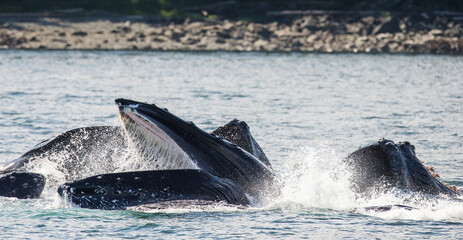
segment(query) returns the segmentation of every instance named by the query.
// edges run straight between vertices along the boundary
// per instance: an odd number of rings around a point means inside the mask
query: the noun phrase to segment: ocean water
[[[101,125],[120,125],[114,100],[120,97],[157,104],[209,131],[235,118],[246,121],[284,184],[282,195],[263,206],[246,209],[224,206],[214,206],[204,209],[173,209],[145,212],[92,210],[75,207],[63,201],[49,188],[39,200],[21,200],[0,197],[0,239],[198,239],[271,238],[294,239],[375,238],[382,239],[463,238],[463,203],[440,199],[424,199],[418,196],[396,192],[381,195],[371,199],[358,199],[349,187],[348,172],[343,168],[342,159],[362,145],[385,138],[395,141],[408,141],[415,145],[417,157],[434,167],[444,181],[463,188],[463,57],[457,56],[270,53],[212,53],[117,51],[29,51],[9,50],[0,52],[0,165],[7,164],[43,140],[73,128]],[[419,208],[415,210],[396,209],[386,212],[368,212],[361,207],[405,203]]]

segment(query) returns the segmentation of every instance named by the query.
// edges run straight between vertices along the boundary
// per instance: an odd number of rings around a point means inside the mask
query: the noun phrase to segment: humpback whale
[[[176,154],[169,159],[172,162],[177,161],[184,165],[191,166],[210,173],[216,176],[229,179],[242,186],[245,191],[253,195],[257,196],[263,191],[265,187],[270,187],[272,182],[275,178],[273,172],[264,163],[242,148],[225,140],[220,137],[212,135],[198,128],[191,122],[187,122],[181,119],[164,109],[160,108],[153,104],[149,104],[123,99],[117,99],[116,103],[119,107],[120,115],[125,129],[130,139],[134,142],[139,153],[146,158],[159,155],[150,153],[154,149],[163,154]]]
[[[259,204],[279,194],[280,184],[265,153],[252,136],[246,123],[237,119],[209,133],[155,105],[124,99],[115,99],[123,127],[108,126],[87,127],[71,130],[39,144],[16,160],[0,172],[0,196],[23,198],[35,198],[39,197],[46,183],[57,188],[61,196],[80,207],[102,209],[129,209],[133,207],[153,204],[164,207],[169,202],[182,203],[222,203],[240,206],[247,206]],[[344,159],[352,173],[351,181],[353,190],[361,196],[366,196],[393,188],[433,195],[447,195],[452,197],[461,194],[454,188],[449,188],[436,179],[416,157],[414,146],[407,142],[396,144],[389,140],[382,139],[377,142],[360,148]],[[38,173],[36,168],[45,159],[63,174],[63,179],[55,179],[49,175]],[[383,211],[391,208],[391,206],[369,207],[369,209]]]
[[[352,174],[351,180],[352,188],[356,192],[366,196],[376,193],[386,191],[392,187],[407,191],[423,193],[433,195],[440,195],[455,196],[461,193],[455,188],[451,189],[438,180],[435,176],[431,174],[423,164],[416,156],[415,147],[408,142],[400,142],[396,145],[393,141],[382,138],[377,142],[363,147],[350,154],[345,160]]]
[[[20,198],[19,199],[37,198],[39,197],[45,185],[45,178],[42,174],[27,172],[13,171],[11,172],[4,172],[0,174],[0,196]]]
[[[105,164],[109,166],[114,159],[121,155],[121,151],[126,148],[127,144],[121,127],[109,126],[96,126],[92,127],[86,127],[70,130],[37,144],[33,149],[25,153],[1,171],[6,172],[20,170],[26,170],[31,168],[30,164],[39,162],[46,159],[57,165],[59,170],[65,173],[66,180],[76,180],[90,174],[95,174],[93,168],[96,159],[101,159],[96,164]],[[122,146],[115,148],[107,144]],[[110,169],[111,172],[116,169]]]
[[[55,172],[61,173],[65,181],[72,181],[108,171],[112,172],[117,170],[114,163],[116,159],[125,157],[124,150],[127,144],[121,127],[107,126],[96,126],[94,127],[86,127],[70,130],[40,143],[17,159],[13,160],[10,164],[0,171],[0,190],[0,196],[13,196],[19,198],[36,198],[40,196],[47,182],[52,188],[62,184],[61,179],[56,179]],[[49,168],[43,174],[36,171],[43,164],[49,164],[44,168]],[[35,179],[38,181],[27,181],[27,188],[20,191],[16,189],[22,189],[27,179]],[[7,182],[9,183],[8,189],[2,185]],[[56,171],[49,173],[50,168],[55,168]],[[113,145],[120,146],[114,149]],[[15,182],[11,181],[13,175]]]
[[[249,201],[246,196],[244,191],[240,186],[229,180],[220,178],[199,169],[179,169],[177,170],[165,170],[129,172],[106,174],[91,177],[62,185],[58,190],[59,194],[63,196],[67,195],[68,199],[75,204],[84,208],[113,210],[118,209],[125,209],[129,207],[169,201],[194,200],[199,200],[211,202],[223,202],[236,205],[249,205]]]
[[[71,182],[85,179],[94,175],[113,174],[118,172],[139,171],[138,175],[146,175],[146,170],[161,170],[184,169],[188,167],[192,169],[198,169],[193,161],[187,162],[187,166],[182,165],[180,159],[171,158],[154,153],[155,157],[143,159],[143,167],[140,163],[132,164],[133,152],[127,150],[132,142],[141,142],[135,135],[134,141],[128,140],[122,127],[108,126],[94,126],[75,129],[68,131],[48,140],[42,142],[0,171],[0,185],[8,180],[11,173],[20,174],[16,179],[34,177],[39,180],[35,184],[29,183],[29,192],[17,191],[21,186],[19,181],[2,191],[0,190],[0,196],[7,196],[21,198],[38,198],[44,187],[46,178],[47,184],[54,180],[54,188],[60,184],[54,177],[34,172],[35,166],[44,161],[52,162],[53,167],[64,174],[64,181]],[[211,154],[220,154],[249,161],[243,165],[248,167],[248,172],[255,175],[256,171],[251,170],[262,168],[265,174],[273,177],[269,161],[258,144],[252,136],[246,123],[235,119],[209,134],[197,128],[194,130],[205,136],[216,147],[222,148],[222,144],[228,147]],[[201,187],[215,182],[219,185],[225,181],[229,185],[234,186],[236,194],[243,192],[239,186],[219,177],[228,174],[236,174],[243,169],[234,166],[235,170],[231,170],[227,173],[212,175],[203,172],[195,174],[196,180],[203,179],[202,182],[198,181],[197,186]],[[201,165],[207,165],[209,160],[213,164],[220,165],[220,160],[213,160],[202,155],[199,161]],[[114,204],[110,206],[94,205],[107,209],[120,209],[121,204]],[[67,190],[73,190],[63,186],[59,192],[64,196]],[[239,198],[242,205],[247,205],[249,201]],[[119,162],[128,162],[125,167],[117,166]],[[169,175],[184,173],[181,171],[169,172]],[[135,126],[134,130],[141,132],[146,131]],[[142,148],[136,151],[139,155],[144,153]],[[187,127],[195,125],[181,121]],[[171,154],[173,150],[163,151],[167,155]],[[151,106],[150,107],[162,111],[166,110]],[[190,141],[198,141],[193,136]],[[226,201],[235,204],[239,201]],[[209,151],[206,145],[203,151]],[[159,173],[156,177],[165,176]],[[252,154],[243,149],[250,150]],[[226,151],[234,152],[236,153],[227,153]],[[230,162],[231,166],[236,163]],[[172,115],[166,111],[168,116]],[[179,175],[180,179],[185,177]],[[252,165],[257,164],[258,168]],[[196,151],[197,156],[200,151]],[[252,175],[249,180],[253,179]],[[75,199],[77,195],[73,195]]]
[[[67,196],[73,202],[83,207],[110,209],[123,209],[127,207],[170,200],[195,200],[222,201],[229,204],[250,205],[248,197],[261,202],[267,194],[271,194],[277,191],[276,182],[276,177],[269,166],[270,164],[260,147],[250,134],[248,126],[243,122],[235,120],[217,130],[211,134],[200,129],[191,122],[187,122],[174,115],[165,109],[160,108],[153,104],[149,104],[123,99],[116,99],[120,114],[125,131],[137,153],[144,160],[152,163],[156,171],[142,172],[133,172],[128,179],[126,173],[119,173],[109,174],[64,184],[58,190],[62,196]],[[110,185],[107,179],[119,179],[126,184],[116,182]],[[253,149],[256,157],[242,148]],[[143,184],[137,185],[135,178],[144,180]],[[239,146],[225,139],[238,142]],[[98,204],[92,203],[97,200]]]

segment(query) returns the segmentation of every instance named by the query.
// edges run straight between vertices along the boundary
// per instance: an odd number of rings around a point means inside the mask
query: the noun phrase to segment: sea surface
[[[459,56],[271,53],[213,53],[118,51],[32,51],[6,50],[0,52],[0,166],[8,164],[39,142],[73,128],[102,125],[120,125],[114,100],[122,97],[156,104],[208,131],[237,118],[247,122],[254,137],[262,147],[284,184],[282,196],[262,206],[245,209],[226,206],[201,209],[173,209],[143,212],[80,209],[61,200],[54,190],[47,189],[40,199],[22,200],[0,197],[0,239],[337,239],[341,238],[364,239],[463,239],[463,203],[442,199],[428,199],[400,192],[384,194],[372,199],[359,199],[349,188],[348,172],[342,166],[342,159],[362,145],[376,141],[383,137],[397,142],[408,141],[415,145],[418,158],[433,166],[445,182],[463,187],[463,57]],[[396,209],[385,212],[365,211],[362,207],[405,203],[418,208],[414,210]]]

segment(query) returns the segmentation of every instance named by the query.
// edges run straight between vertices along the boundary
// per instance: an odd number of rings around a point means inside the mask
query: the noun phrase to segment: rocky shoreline
[[[92,17],[28,17],[0,16],[0,49],[95,49],[112,50],[133,49],[186,51],[261,51],[270,52],[274,51],[327,52],[406,53],[463,54],[463,19],[441,16],[429,16],[425,14],[413,16],[359,16],[324,14],[294,17],[287,19],[262,23],[217,19],[183,20],[169,21],[139,17]]]

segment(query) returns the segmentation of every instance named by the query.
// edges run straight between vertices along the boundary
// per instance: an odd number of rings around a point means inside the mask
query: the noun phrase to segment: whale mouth
[[[197,127],[191,122],[185,121],[166,110],[150,104],[123,99],[116,99],[123,125],[129,139],[129,145],[133,146],[143,162],[147,162],[150,166],[135,169],[152,170],[195,169],[199,169],[220,178],[227,179],[242,187],[245,192],[253,196],[265,197],[267,193],[277,192],[277,186],[274,186],[275,175],[267,165],[250,153],[235,144],[228,141],[217,135],[208,133]]]
[[[176,135],[160,122],[155,119],[157,113],[141,109],[139,105],[133,103],[129,100],[117,99],[116,103],[119,107],[119,115],[126,133],[129,139],[129,142],[141,159],[141,164],[145,165],[136,167],[153,170],[191,169],[198,169],[198,167],[192,159],[179,145],[175,139]]]

